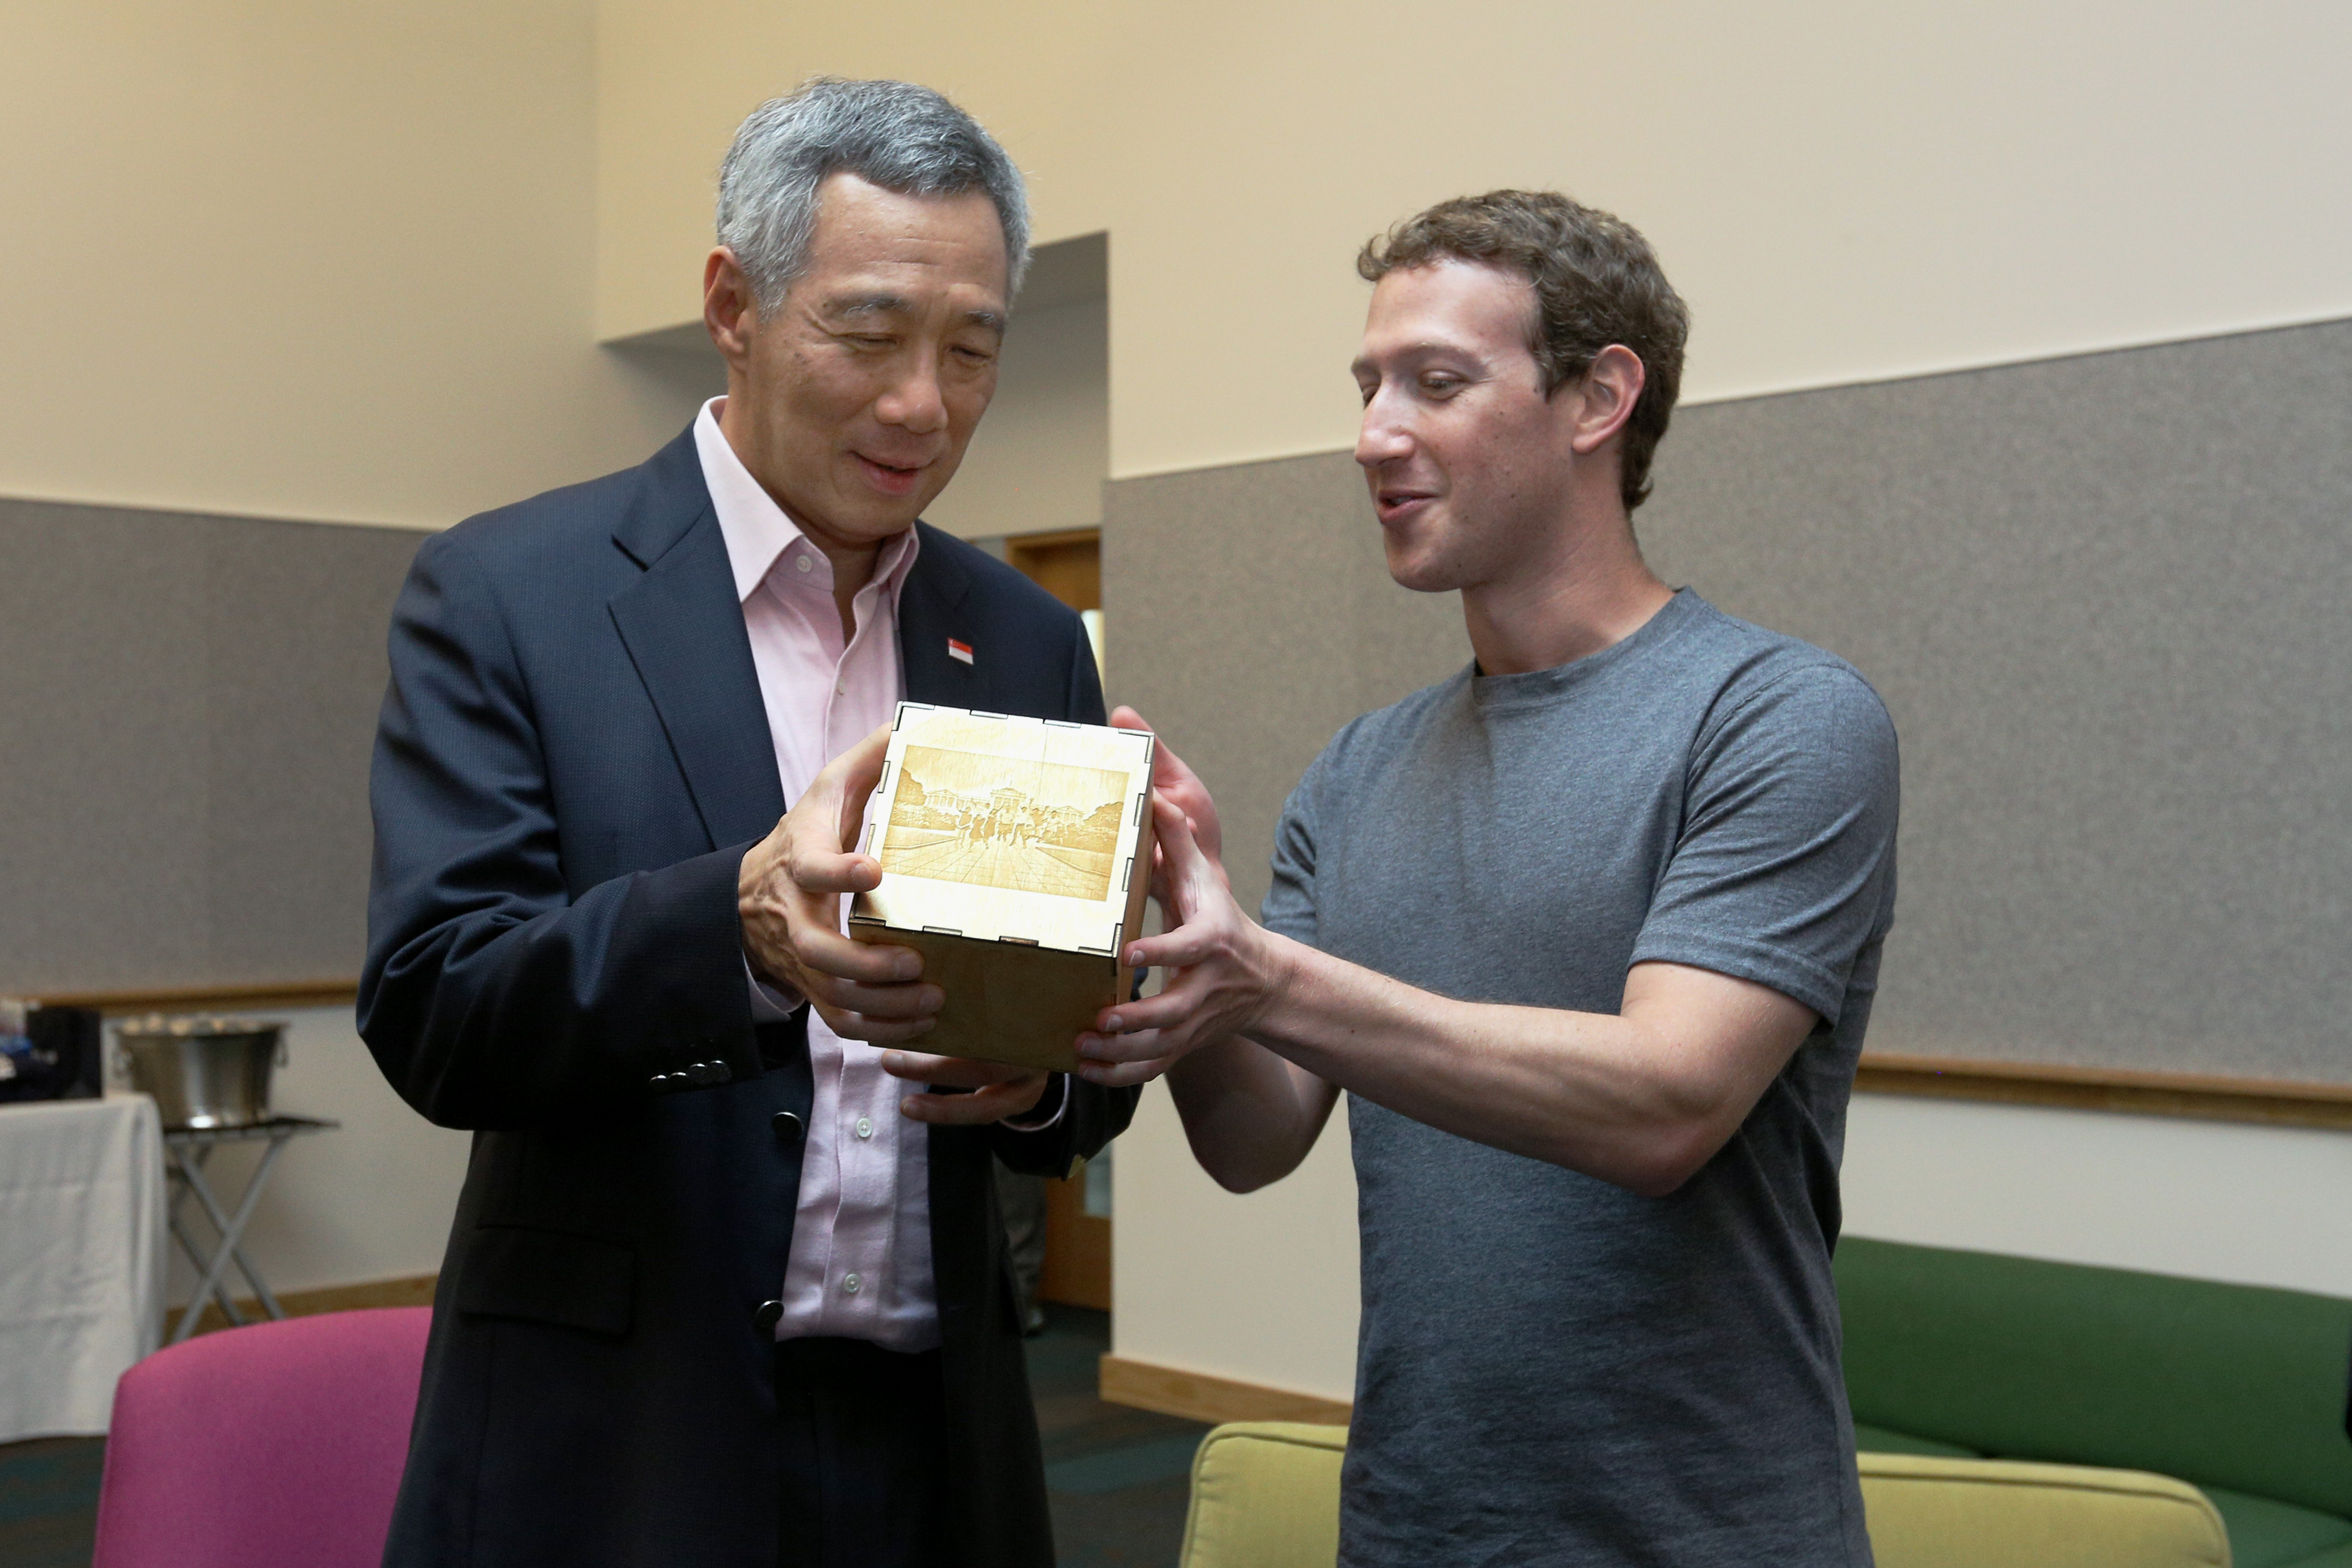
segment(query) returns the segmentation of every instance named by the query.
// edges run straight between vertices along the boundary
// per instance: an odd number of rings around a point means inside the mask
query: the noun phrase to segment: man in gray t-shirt
[[[1360,268],[1376,283],[1358,375],[1367,406],[1360,445],[1394,577],[1408,589],[1461,591],[1475,664],[1452,679],[1349,724],[1312,764],[1283,812],[1263,927],[1235,908],[1214,863],[1220,830],[1206,790],[1162,747],[1160,896],[1180,923],[1129,956],[1170,970],[1162,994],[1114,1008],[1081,1044],[1095,1080],[1119,1084],[1166,1070],[1196,1156],[1228,1188],[1254,1189],[1297,1167],[1347,1089],[1362,1221],[1362,1318],[1357,1400],[1342,1486],[1342,1564],[1868,1565],[1830,1270],[1844,1114],[1893,908],[1897,759],[1892,725],[1872,689],[1844,662],[1670,590],[1643,565],[1629,523],[1674,397],[1685,319],[1643,240],[1621,222],[1556,195],[1504,192],[1440,205],[1367,248]]]

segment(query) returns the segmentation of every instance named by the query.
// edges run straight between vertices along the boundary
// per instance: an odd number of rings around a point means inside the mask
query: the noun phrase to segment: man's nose
[[[917,434],[930,434],[946,427],[947,414],[938,365],[929,355],[914,355],[877,402],[875,412],[882,423],[899,426]]]
[[[1381,397],[1376,396],[1365,408],[1354,453],[1356,462],[1370,468],[1410,456],[1412,445],[1411,434],[1393,415]]]

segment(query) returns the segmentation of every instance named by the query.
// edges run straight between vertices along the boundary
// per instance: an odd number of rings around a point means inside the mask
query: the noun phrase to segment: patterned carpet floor
[[[1173,1568],[1181,1541],[1191,1461],[1205,1426],[1104,1404],[1096,1396],[1097,1359],[1109,1345],[1107,1314],[1048,1305],[1048,1327],[1028,1345],[1031,1379],[1043,1437],[1060,1568]],[[103,1455],[102,1438],[52,1438],[0,1446],[0,1563],[8,1568],[88,1568]]]

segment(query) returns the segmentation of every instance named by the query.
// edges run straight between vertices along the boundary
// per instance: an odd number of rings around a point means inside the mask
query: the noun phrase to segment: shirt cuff
[[[776,988],[761,981],[752,971],[746,955],[743,960],[745,976],[750,989],[750,1004],[752,1021],[755,1025],[788,1022],[803,1000],[793,990]]]
[[[1066,1074],[1055,1073],[1049,1076],[1048,1096],[1053,1101],[1050,1112],[1044,1111],[1042,1103],[1021,1119],[1006,1118],[1000,1124],[1008,1130],[1020,1132],[1036,1132],[1049,1130],[1059,1122],[1066,1108],[1069,1097],[1069,1079]]]

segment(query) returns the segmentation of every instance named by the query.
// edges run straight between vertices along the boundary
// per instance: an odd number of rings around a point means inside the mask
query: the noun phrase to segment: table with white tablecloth
[[[161,1331],[164,1290],[165,1174],[158,1114],[153,1101],[142,1094],[110,1094],[102,1099],[0,1105],[0,1443],[34,1436],[102,1433],[107,1429],[116,1381],[132,1363],[156,1348]]]

